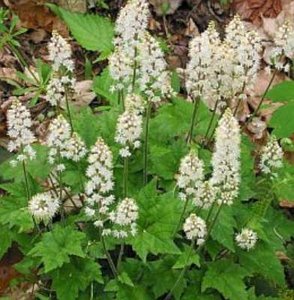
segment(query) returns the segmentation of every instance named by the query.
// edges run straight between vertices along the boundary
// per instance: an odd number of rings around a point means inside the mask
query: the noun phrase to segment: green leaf
[[[173,269],[181,269],[187,267],[185,266],[190,266],[194,264],[199,267],[200,267],[200,258],[198,254],[196,253],[190,253],[190,247],[188,247],[186,246],[184,250],[178,258],[176,262],[173,266]]]
[[[60,267],[65,263],[70,263],[70,255],[76,255],[74,256],[84,257],[85,255],[82,249],[82,244],[85,238],[85,234],[74,229],[70,227],[61,227],[60,225],[56,225],[53,231],[45,233],[42,237],[41,241],[28,253],[34,257],[41,257],[41,261],[44,263],[45,269],[45,273]]]
[[[241,201],[248,200],[254,196],[254,186],[255,182],[254,169],[254,159],[252,155],[254,148],[252,144],[248,138],[246,137],[242,137],[241,150],[241,178],[240,185],[239,198]]]
[[[34,226],[32,218],[28,211],[27,206],[27,199],[22,197],[9,196],[0,198],[0,223],[4,225],[8,225],[9,228],[16,227],[19,229],[19,232],[27,231],[33,228]]]
[[[173,180],[178,170],[180,159],[186,154],[186,145],[183,140],[179,140],[170,145],[165,145],[165,146],[153,144],[150,148],[150,155],[151,163],[149,172],[161,177],[167,180]]]
[[[247,270],[236,264],[228,260],[221,260],[209,264],[208,268],[203,279],[202,286],[202,292],[209,288],[213,288],[217,290],[227,299],[248,300],[246,291],[246,287],[243,281],[244,277],[248,275]]]
[[[172,289],[182,270],[178,270],[171,268],[174,264],[174,257],[166,257],[156,261],[149,262],[149,271],[146,271],[145,275],[143,278],[143,282],[146,282],[147,284],[152,290],[155,296],[153,299],[159,299],[163,295],[168,292]],[[187,285],[187,281],[183,276],[177,286],[172,293],[175,299],[181,299],[181,295],[182,295]]]
[[[290,103],[280,107],[274,112],[272,117],[270,121],[270,126],[274,128],[273,132],[272,133],[278,138],[288,137],[291,136],[294,132],[294,119],[292,113],[294,110],[294,102],[290,102]]]
[[[56,292],[59,300],[71,300],[78,299],[79,291],[84,291],[88,287],[91,282],[95,281],[103,284],[103,280],[99,264],[89,259],[80,259],[76,258],[71,261],[71,263],[64,264],[61,268],[53,271],[49,274],[53,278],[52,287]]]
[[[279,102],[290,101],[294,100],[294,81],[283,81],[283,82],[276,85],[271,88],[266,95],[266,98],[270,99],[275,102]]]
[[[119,274],[118,278],[119,282],[120,282],[129,286],[134,287],[134,284],[132,280],[126,272],[121,272],[123,273]]]
[[[85,142],[87,146],[87,147],[91,147],[96,142],[99,132],[98,116],[94,114],[90,108],[86,107],[74,112],[73,113],[74,125],[74,129],[81,137]]]
[[[131,243],[133,248],[141,258],[145,261],[149,252],[156,255],[161,253],[174,254],[179,254],[180,252],[176,245],[173,243],[172,237],[177,223],[180,217],[181,208],[181,204],[179,200],[174,198],[172,193],[168,193],[160,196],[157,195],[156,188],[156,182],[152,180],[146,187],[142,189],[137,197],[137,202],[139,207],[138,234],[132,239]]]
[[[234,227],[236,227],[236,223],[234,219],[231,207],[223,207],[220,213],[212,230],[211,234],[212,238],[233,252],[235,252],[234,241]]]
[[[33,148],[36,152],[36,159],[27,162],[26,168],[28,173],[35,179],[39,178],[44,180],[50,172],[52,167],[48,161],[48,147],[41,145],[33,145]],[[15,156],[12,156],[11,159],[7,160],[2,164],[0,166],[0,172],[1,176],[5,179],[13,179],[18,182],[24,182],[23,166],[20,162],[16,167],[12,167],[9,161],[15,159]]]
[[[150,295],[150,291],[141,286],[136,284],[136,286],[134,287],[130,287],[125,285],[119,287],[118,292],[116,298],[118,300],[128,300],[132,299],[145,300],[154,300],[154,298]]]
[[[0,233],[0,260],[6,252],[8,250],[12,243],[12,236],[11,232],[10,232],[8,227],[6,226],[7,227],[2,227],[2,229]]]
[[[109,73],[109,69],[105,68],[100,75],[95,77],[93,81],[93,90],[96,94],[101,96],[110,102],[112,106],[116,105],[118,101],[118,92],[111,92],[111,87],[114,83],[114,81],[111,77]]]
[[[47,4],[51,9],[53,11],[63,19],[69,28],[72,34],[81,46],[87,50],[97,51],[102,52],[105,56],[110,54],[113,48],[112,40],[114,35],[114,26],[110,20],[104,17],[98,15],[84,14],[70,12],[52,4]]]
[[[281,286],[285,285],[284,271],[282,266],[277,256],[276,255],[274,249],[270,245],[263,242],[258,242],[256,248],[248,252],[246,251],[238,250],[238,255],[240,263],[243,267],[245,269],[252,274],[258,274],[262,275],[265,279],[271,280]]]

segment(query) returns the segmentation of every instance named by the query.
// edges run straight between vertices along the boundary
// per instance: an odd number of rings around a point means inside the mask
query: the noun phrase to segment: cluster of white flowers
[[[195,99],[201,97],[208,107],[213,108],[218,98],[218,84],[214,69],[218,63],[215,58],[218,51],[220,51],[221,41],[218,32],[216,31],[214,22],[210,22],[208,28],[199,36],[197,36],[191,40],[189,47],[189,56],[190,60],[187,65],[185,72],[185,84],[189,96]]]
[[[189,55],[190,59],[185,72],[186,78],[186,88],[189,95],[193,98],[201,97],[208,107],[212,109],[217,105],[220,108],[227,106],[227,102],[245,98],[245,86],[247,93],[250,93],[255,81],[260,65],[261,40],[256,32],[247,29],[239,16],[235,16],[226,28],[226,35],[224,41],[221,41],[215,27],[214,23],[210,23],[208,29],[199,36],[196,36],[190,43]]]
[[[243,228],[241,232],[242,233],[237,234],[235,238],[235,239],[237,243],[240,248],[248,251],[253,248],[254,248],[258,239],[257,233],[252,230],[248,228]]]
[[[29,110],[25,106],[21,104],[19,100],[14,100],[10,108],[7,112],[7,124],[8,130],[7,134],[11,139],[8,144],[8,149],[10,152],[17,151],[15,150],[21,151],[16,160],[11,161],[11,165],[16,165],[18,161],[24,161],[28,159],[34,159],[36,154],[34,150],[33,150],[31,146],[33,142],[35,142],[36,138],[31,130],[32,123],[31,116]]]
[[[134,94],[127,94],[125,98],[125,110],[131,110],[135,111],[139,114],[144,112],[145,108],[145,105],[144,100],[140,95]]]
[[[202,218],[195,216],[197,215],[193,213],[188,217],[186,219],[184,223],[183,228],[183,229],[186,235],[187,239],[191,240],[195,240],[197,245],[201,245],[205,242],[205,238],[207,234],[207,227],[205,222]]]
[[[179,169],[179,173],[177,179],[177,185],[180,190],[179,194],[179,198],[182,200],[193,199],[198,205],[199,201],[200,194],[199,192],[204,180],[203,163],[198,157],[195,151],[191,150],[189,154],[182,158]]]
[[[84,143],[77,133],[71,133],[71,129],[69,124],[63,116],[61,114],[50,123],[47,137],[46,144],[50,149],[49,154],[49,163],[53,164],[60,158],[58,157],[60,154],[60,157],[70,159],[74,161],[79,161],[86,155],[87,151],[86,147]],[[58,170],[61,171],[65,168],[62,164],[57,166]]]
[[[115,224],[119,226],[119,229],[113,229],[112,232],[113,236],[118,238],[122,238],[127,237],[130,233],[132,236],[136,235],[137,231],[137,224],[136,222],[138,218],[138,207],[135,200],[131,198],[124,198],[118,205],[115,211],[111,212],[110,215],[110,220]]]
[[[112,153],[111,151],[102,138],[98,138],[95,144],[91,149],[88,159],[89,164],[86,173],[86,175],[89,179],[85,186],[86,200],[87,206],[85,210],[86,214],[95,220],[94,224],[98,227],[104,227],[105,214],[106,216],[109,212],[109,207],[115,200],[114,196],[109,194],[114,188],[113,173]]]
[[[252,30],[247,30],[244,23],[243,23],[238,15],[236,15],[226,28],[226,36],[224,42],[226,51],[230,50],[232,53],[225,62],[226,64],[230,64],[230,69],[224,69],[224,72],[229,71],[223,75],[228,77],[223,81],[223,92],[220,93],[227,99],[237,96],[242,99],[247,97],[244,93],[246,86],[246,92],[252,94],[258,70],[260,69],[260,62],[261,58],[260,53],[262,49],[261,39],[257,32]],[[229,93],[225,93],[226,89],[228,89]]]
[[[261,154],[259,166],[261,170],[264,174],[274,174],[273,171],[278,168],[282,168],[283,151],[278,142],[275,136],[271,136],[268,142],[261,150]]]
[[[167,70],[167,64],[165,60],[164,55],[161,49],[158,41],[147,32],[146,31],[139,46],[139,54],[138,58],[139,62],[138,73],[138,82],[140,91],[148,97],[149,101],[154,102],[159,102],[161,97],[170,97],[173,95],[173,91],[171,87],[171,81],[170,74]]]
[[[192,200],[194,201],[195,206],[200,207],[206,209],[210,208],[211,206],[214,202],[216,198],[216,196],[217,188],[213,186],[210,180],[206,180],[208,181],[203,182],[199,188],[198,193],[198,197]]]
[[[70,77],[66,75],[59,78],[56,74],[54,75],[53,75],[48,84],[47,89],[47,94],[46,92],[45,99],[53,106],[60,106],[64,105],[65,101],[66,93],[67,91],[71,91],[75,83],[75,79]]]
[[[110,74],[116,83],[112,87],[113,90],[123,90],[125,87],[130,93],[134,73],[137,63],[138,45],[140,42],[142,35],[145,31],[147,29],[148,21],[150,14],[148,7],[148,2],[144,0],[130,0],[125,7],[121,9],[120,13],[116,21],[115,30],[117,35],[114,42],[115,50],[109,60],[109,66]]]
[[[233,201],[238,195],[240,179],[240,129],[237,121],[228,107],[220,120],[216,130],[215,149],[212,159],[213,172],[212,174],[211,183],[218,188],[219,193],[218,198],[219,203],[231,205]]]
[[[123,146],[119,153],[123,157],[127,157],[131,156],[130,150],[133,149],[139,148],[141,144],[140,139],[142,132],[143,116],[135,110],[127,110],[119,116],[116,129],[115,141]]]
[[[52,32],[52,37],[48,45],[49,58],[52,62],[53,73],[47,86],[45,98],[52,106],[62,106],[66,101],[66,94],[72,93],[75,82],[75,79],[73,78],[72,73],[74,70],[74,62],[71,57],[72,53],[70,44],[60,35],[55,31]]]
[[[46,222],[50,221],[57,212],[60,207],[60,203],[58,199],[52,196],[50,192],[46,192],[44,193],[40,193],[33,196],[30,200],[28,204],[28,209],[30,213],[38,222],[41,221]]]
[[[54,71],[59,71],[60,68],[63,67],[68,70],[72,72],[74,69],[74,63],[71,57],[72,53],[70,44],[56,31],[52,31],[52,37],[48,45],[49,56],[49,60],[53,62],[52,67]]]
[[[272,52],[272,61],[275,67],[279,70],[283,70],[288,73],[290,66],[290,64],[284,64],[283,61],[284,57],[286,57],[293,61],[294,57],[294,28],[293,23],[289,22],[291,21],[286,21],[279,29],[276,34],[274,41],[275,47]]]
[[[143,0],[130,1],[121,11],[116,23],[116,32],[117,36],[115,40],[115,50],[109,61],[110,76],[114,79],[115,83],[112,87],[112,91],[126,89],[129,94],[135,85],[152,102],[159,102],[161,97],[170,97],[173,93],[170,81],[170,74],[167,70],[167,64],[159,44],[147,31],[148,19],[150,14],[147,1]]]

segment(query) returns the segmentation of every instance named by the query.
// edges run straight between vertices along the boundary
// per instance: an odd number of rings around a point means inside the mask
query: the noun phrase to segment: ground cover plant
[[[10,82],[15,87],[14,96],[6,110],[7,148],[12,155],[0,165],[1,182],[0,215],[1,232],[0,257],[16,244],[22,258],[13,266],[19,275],[9,284],[32,283],[34,299],[125,299],[152,300],[156,299],[217,300],[292,299],[291,282],[293,263],[293,247],[291,240],[294,228],[290,213],[286,213],[279,207],[280,199],[293,200],[293,166],[288,158],[292,152],[294,84],[293,80],[294,38],[293,25],[290,20],[281,25],[276,34],[266,70],[270,75],[270,79],[256,106],[242,119],[239,114],[247,98],[253,96],[258,73],[263,66],[261,61],[264,42],[258,33],[246,25],[238,15],[232,17],[222,35],[213,20],[202,33],[193,37],[189,44],[189,59],[185,69],[171,70],[165,59],[166,43],[149,31],[150,7],[146,0],[130,0],[121,8],[114,25],[108,18],[96,15],[74,13],[52,4],[47,6],[69,26],[72,35],[83,48],[98,52],[104,68],[93,80],[93,89],[101,101],[95,108],[75,106],[76,67],[70,42],[55,29],[47,46],[49,63],[39,59],[31,70],[22,56],[18,37],[26,31],[18,26],[18,19],[3,8],[0,14],[1,47],[9,49],[20,61],[25,71],[18,73],[24,83]],[[256,144],[246,129],[259,119],[260,111],[274,103],[279,103],[265,131],[264,143]],[[45,103],[47,112],[46,134],[41,137],[35,133],[31,109],[40,102]],[[278,72],[288,73],[289,79],[277,85],[272,84]],[[32,94],[28,102],[21,101],[21,95]]]

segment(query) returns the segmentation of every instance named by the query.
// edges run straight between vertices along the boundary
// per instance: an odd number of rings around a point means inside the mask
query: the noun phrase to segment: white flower
[[[214,202],[216,198],[217,188],[212,185],[211,181],[206,181],[202,183],[198,189],[197,193],[197,197],[194,198],[193,201],[195,205],[195,206],[200,207],[206,209],[210,207]]]
[[[86,184],[85,188],[86,198],[86,206],[85,211],[86,215],[94,221],[94,225],[98,227],[104,227],[104,223],[107,219],[109,215],[110,211],[110,206],[114,203],[115,199],[114,195],[109,194],[112,190],[114,186],[113,176],[113,172],[112,155],[111,151],[102,138],[98,138],[95,144],[91,149],[88,157],[88,161],[89,165],[86,171],[86,175],[89,179]],[[104,228],[102,235],[107,235],[108,229],[104,232]]]
[[[130,0],[124,8],[122,8],[116,22],[115,27],[116,37],[114,41],[115,49],[114,53],[109,57],[109,69],[111,77],[115,80],[115,84],[111,87],[113,91],[117,90],[119,91],[125,88],[130,91],[132,84],[134,72],[137,62],[138,43],[139,43],[142,35],[146,30],[150,13],[148,7],[148,2],[144,0]]]
[[[151,102],[159,102],[161,97],[171,97],[174,93],[172,89],[171,84],[170,74],[167,69],[167,64],[164,58],[164,55],[157,40],[146,31],[138,47],[139,52],[138,59],[138,72],[137,81],[141,92],[146,95]]]
[[[277,140],[275,136],[271,136],[268,142],[261,150],[261,156],[259,166],[261,170],[264,174],[268,174],[272,173],[275,169],[280,168],[282,167],[283,151],[281,147],[279,145]]]
[[[279,69],[283,69],[283,65],[280,61],[283,55],[287,57],[292,60],[294,59],[294,28],[293,24],[289,21],[286,21],[278,30],[274,39],[274,42],[276,46],[273,51],[273,56],[272,58],[276,67]]]
[[[212,159],[213,172],[212,174],[211,183],[219,189],[219,203],[231,205],[233,201],[238,195],[240,179],[240,129],[237,121],[232,114],[231,110],[227,108],[220,121],[216,130],[215,144],[215,148]]]
[[[196,153],[192,150],[189,154],[182,158],[179,169],[179,173],[177,179],[177,185],[180,190],[180,200],[192,199],[197,206],[199,199],[199,190],[203,183],[204,178],[203,163],[198,157]]]
[[[120,226],[120,230],[114,229],[113,232],[113,236],[118,238],[122,238],[126,237],[130,234],[134,236],[137,232],[137,224],[136,222],[138,218],[138,207],[135,200],[131,198],[124,198],[118,205],[115,211],[111,212],[109,215],[111,221],[115,224]]]
[[[129,0],[126,6],[120,10],[120,12],[115,24],[115,31],[118,37],[115,41],[116,44],[128,44],[129,47],[136,46],[137,40],[146,29],[148,24],[148,21],[150,14],[148,6],[148,1],[144,0]]]
[[[59,77],[59,75],[55,74],[53,74],[46,88],[46,92],[45,99],[53,106],[61,106],[65,105],[66,101],[66,92],[72,92],[74,88],[75,83],[75,79],[70,77],[66,75]]]
[[[102,138],[98,138],[95,144],[91,149],[88,159],[89,165],[86,172],[86,176],[90,179],[86,185],[86,192],[89,196],[94,193],[94,190],[100,194],[104,194],[110,192],[113,188],[114,184],[113,179],[113,172],[112,155],[111,151]]]
[[[218,113],[222,107],[226,107],[230,101],[245,98],[245,86],[246,88],[246,93],[252,90],[260,64],[261,41],[257,33],[246,28],[239,16],[235,16],[226,29],[226,36],[223,42],[220,39],[213,22],[210,23],[208,29],[199,36],[196,36],[191,42],[189,48],[189,54],[190,60],[185,71],[186,79],[186,88],[189,95],[193,98],[201,97],[205,103],[210,109],[214,109],[217,105]]]
[[[130,198],[125,198],[119,203],[115,212],[111,217],[112,222],[116,224],[124,226],[126,225],[130,225],[136,221],[138,217],[138,207],[134,199]]]
[[[64,147],[60,149],[61,158],[62,157],[73,160],[73,161],[77,162],[79,161],[86,155],[87,151],[85,144],[80,137],[75,131],[70,138],[65,142]]]
[[[19,100],[14,100],[11,106],[7,112],[7,123],[8,131],[7,133],[11,140],[9,141],[8,145],[8,149],[10,152],[22,150],[22,153],[18,155],[17,160],[22,161],[29,159],[35,159],[35,152],[30,145],[35,142],[36,138],[31,130],[32,123],[31,116],[29,110],[25,106],[21,104]]]
[[[123,151],[120,151],[120,154],[122,157],[126,157],[130,155],[129,147],[137,148],[138,144],[137,142],[141,139],[143,118],[144,117],[133,110],[127,110],[119,116],[116,129],[115,141],[120,144],[124,147]]]
[[[207,232],[207,228],[204,220],[192,213],[185,221],[183,227],[183,229],[186,235],[187,239],[191,240],[195,240],[197,245],[200,245],[204,243]]]
[[[218,32],[216,31],[214,22],[210,22],[207,30],[205,31],[199,36],[194,37],[189,44],[189,56],[190,60],[187,65],[185,72],[186,81],[185,82],[188,94],[193,98],[202,97],[207,106],[213,109],[214,106],[219,97],[217,90],[218,86],[216,78],[216,67],[218,62],[215,59],[217,51],[219,51],[221,42]]]
[[[31,215],[38,221],[42,221],[47,222],[53,218],[53,217],[57,212],[60,206],[60,203],[58,199],[53,197],[50,193],[51,192],[46,192],[44,193],[40,193],[33,196],[30,200],[28,204],[28,209]]]
[[[125,110],[130,111],[134,111],[138,113],[139,114],[144,112],[144,100],[140,95],[134,94],[127,94],[125,98]]]
[[[254,248],[258,239],[257,233],[252,230],[248,228],[243,228],[241,232],[236,235],[235,239],[239,247],[245,250],[249,251],[250,249]]]
[[[48,45],[49,55],[49,59],[53,62],[52,66],[54,71],[57,71],[62,67],[66,68],[68,71],[73,72],[74,68],[74,63],[71,57],[72,53],[70,44],[58,33],[58,32],[54,31],[52,33],[52,37]]]

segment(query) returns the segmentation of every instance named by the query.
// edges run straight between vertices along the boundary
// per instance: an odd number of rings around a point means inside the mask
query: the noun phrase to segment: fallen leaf
[[[68,31],[66,25],[56,16],[51,12],[49,8],[45,6],[46,0],[5,0],[6,5],[17,14],[20,19],[21,25],[23,27],[33,29],[43,29],[47,31],[47,32],[51,32],[55,29],[59,31],[63,36],[68,36]]]
[[[93,82],[92,80],[83,80],[85,81],[80,81],[76,83],[75,88],[75,92],[73,102],[78,106],[86,106],[88,105],[95,99],[96,95],[92,90],[92,86]]]
[[[278,16],[282,9],[282,5],[281,0],[234,0],[233,4],[232,6],[236,13],[238,13],[243,19],[251,22],[257,25],[261,25],[262,23],[262,16],[269,18],[274,18]]]
[[[294,208],[294,203],[293,201],[283,200],[279,202],[279,206],[283,208]]]
[[[192,18],[190,18],[186,29],[185,31],[185,35],[191,37],[199,36],[200,33],[199,32],[198,28]]]
[[[85,0],[59,0],[58,5],[70,11],[75,12],[85,13],[87,10],[87,1]]]

